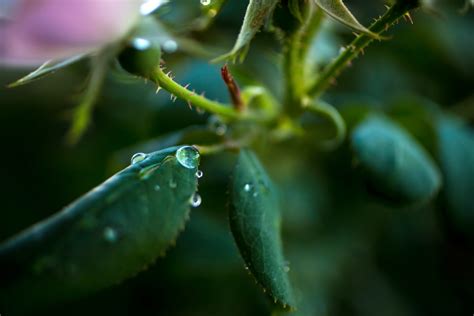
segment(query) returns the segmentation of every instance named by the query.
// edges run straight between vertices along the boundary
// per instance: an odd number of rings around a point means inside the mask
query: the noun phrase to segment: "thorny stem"
[[[351,61],[357,57],[374,39],[370,36],[366,34],[359,34],[352,42],[335,60],[324,69],[316,81],[309,89],[307,94],[312,97],[318,97],[339,74],[344,68],[350,65]],[[397,1],[393,6],[388,9],[386,13],[372,24],[369,28],[369,30],[376,34],[382,34],[391,26],[397,22],[399,18],[407,14],[409,10],[416,8],[418,6],[417,1],[407,4],[410,1]]]
[[[274,119],[274,115],[266,115],[264,116],[249,112],[241,112],[237,110],[230,105],[225,104],[215,101],[210,100],[203,96],[182,86],[173,80],[169,75],[165,73],[161,67],[157,67],[150,79],[154,81],[159,86],[173,95],[186,101],[197,108],[201,109],[220,116],[223,118],[230,120],[246,120],[260,122],[267,122]]]

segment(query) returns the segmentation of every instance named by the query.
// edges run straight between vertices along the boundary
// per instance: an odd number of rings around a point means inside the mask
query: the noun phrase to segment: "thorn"
[[[165,74],[167,75],[165,76],[170,77],[171,73],[171,71],[170,71]]]
[[[404,16],[404,18],[409,20],[409,22],[413,25],[414,23],[412,18],[409,12],[407,12]]]
[[[386,5],[384,5],[387,10],[391,9],[390,8],[390,6]]]
[[[157,86],[157,88],[155,92],[155,94],[157,94],[161,91],[159,90],[162,90],[161,86]]]
[[[187,90],[190,85],[190,83],[189,83],[184,86],[185,90],[186,88]]]
[[[191,111],[193,109],[192,106],[191,102],[189,101],[187,101],[188,106]]]

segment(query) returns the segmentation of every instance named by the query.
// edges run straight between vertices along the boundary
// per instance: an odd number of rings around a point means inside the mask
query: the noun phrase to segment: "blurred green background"
[[[301,302],[297,315],[471,315],[474,311],[474,249],[451,234],[444,221],[441,204],[438,200],[421,207],[402,208],[377,196],[367,188],[354,168],[347,144],[334,153],[323,153],[306,144],[291,142],[269,148],[262,158],[282,192],[284,204],[283,236],[292,278]],[[126,77],[117,70],[111,71],[96,107],[90,127],[78,145],[68,146],[65,140],[72,111],[85,85],[89,63],[83,61],[42,80],[13,89],[4,88],[7,84],[26,74],[27,70],[2,68],[0,74],[0,143],[3,149],[0,158],[1,194],[0,241],[57,211],[105,179],[127,163],[129,148],[160,135],[195,124],[206,124],[208,115],[189,110],[184,101],[171,102],[167,92],[156,93],[153,85],[142,80]],[[183,315],[262,315],[269,313],[269,304],[246,271],[230,234],[227,221],[227,185],[235,157],[225,154],[201,160],[204,177],[200,180],[201,206],[193,211],[187,228],[167,257],[136,277],[83,299],[52,308],[46,314]],[[386,110],[411,131],[431,152],[433,138],[424,127],[423,108],[439,107],[463,117],[472,125],[474,121],[474,13],[459,14],[463,1],[441,3],[437,13],[417,11],[413,16],[414,25],[403,22],[393,29],[391,41],[376,43],[341,76],[324,98],[346,113],[371,109]],[[228,102],[228,95],[219,73],[219,65],[209,64],[207,60],[230,48],[238,32],[247,2],[229,0],[207,30],[196,30],[194,23],[201,15],[198,1],[173,1],[157,14],[176,39],[180,49],[163,56],[179,83],[187,83],[210,98]],[[255,39],[245,63],[231,67],[241,85],[258,82],[267,85],[276,96],[282,96],[279,45],[270,33],[260,32]],[[352,36],[351,32],[340,25],[327,23],[323,32],[313,44],[312,55],[315,65],[325,65]],[[367,24],[384,10],[382,1],[346,1],[361,21]],[[188,43],[190,39],[200,43],[212,56],[201,53]]]

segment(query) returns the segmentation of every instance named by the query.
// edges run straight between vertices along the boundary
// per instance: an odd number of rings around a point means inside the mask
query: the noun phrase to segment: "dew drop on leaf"
[[[252,188],[252,185],[248,183],[244,185],[244,191],[246,192],[250,192]]]
[[[103,235],[106,241],[112,243],[116,241],[118,237],[116,230],[111,227],[106,227],[103,232]]]
[[[199,163],[200,155],[198,151],[195,147],[189,146],[184,146],[180,148],[179,148],[176,153],[176,157],[179,163],[186,168],[190,169],[195,168],[197,167]]]
[[[131,164],[134,164],[144,160],[147,156],[145,153],[137,153],[133,155],[131,159]]]
[[[197,192],[193,194],[190,199],[190,203],[192,207],[197,207],[201,205],[202,201],[202,199],[200,195]]]
[[[201,178],[202,178],[204,174],[203,171],[199,170],[197,170],[196,175],[196,177],[200,179]]]

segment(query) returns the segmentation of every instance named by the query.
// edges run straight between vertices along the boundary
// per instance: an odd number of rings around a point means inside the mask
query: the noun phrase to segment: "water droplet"
[[[167,3],[169,1],[167,0],[145,0],[141,6],[140,7],[140,13],[143,15],[148,15],[154,12],[155,11],[161,6]]]
[[[193,194],[190,199],[190,203],[192,207],[197,207],[201,205],[202,201],[202,199],[200,195],[197,192]]]
[[[177,184],[172,178],[169,182],[169,187],[173,189],[175,189],[177,186]]]
[[[134,38],[131,43],[133,47],[134,48],[141,51],[144,51],[151,47],[151,43],[149,40],[142,38]]]
[[[200,2],[203,6],[207,6],[211,4],[211,0],[200,0]]]
[[[227,125],[222,122],[217,116],[211,116],[208,121],[208,125],[210,129],[220,136],[225,135],[227,131]]]
[[[199,163],[200,157],[199,151],[194,147],[190,146],[184,146],[180,148],[179,148],[176,153],[176,157],[179,163],[186,168],[191,169],[195,168],[197,167]]]
[[[244,191],[246,192],[250,192],[252,188],[252,185],[248,183],[244,185]]]
[[[159,191],[161,189],[160,184],[159,186],[158,184],[154,186],[154,190],[157,191]]]
[[[259,196],[258,195],[258,193],[259,192],[255,191],[252,196],[255,197]]]
[[[199,170],[197,170],[196,175],[196,177],[200,179],[201,178],[202,178],[204,174],[203,171]]]
[[[134,164],[144,160],[147,156],[145,153],[137,153],[133,155],[131,159],[131,164]]]
[[[178,46],[177,42],[171,39],[167,39],[162,45],[163,50],[167,53],[173,53],[177,51],[178,47]]]
[[[284,272],[288,273],[290,270],[290,263],[287,261],[284,262],[284,266],[283,268]]]
[[[111,243],[115,242],[117,240],[118,236],[116,230],[110,227],[106,227],[103,232],[103,237],[104,235],[105,240]]]

